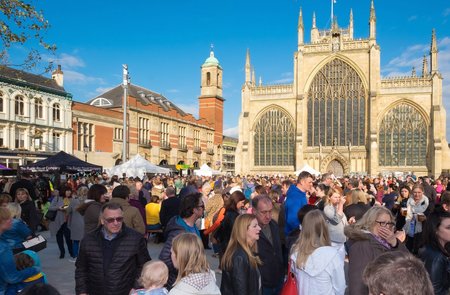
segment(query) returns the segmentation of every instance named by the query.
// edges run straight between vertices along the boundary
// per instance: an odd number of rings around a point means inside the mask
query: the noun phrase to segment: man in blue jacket
[[[285,209],[285,221],[286,219],[285,228],[285,234],[288,235],[291,231],[299,227],[299,222],[297,217],[297,213],[301,208],[307,204],[307,200],[306,193],[312,189],[313,183],[313,176],[308,172],[304,171],[299,174],[297,181],[297,185],[291,185],[288,190],[286,194]]]

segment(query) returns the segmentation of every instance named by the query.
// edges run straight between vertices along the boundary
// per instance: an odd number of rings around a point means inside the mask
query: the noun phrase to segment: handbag
[[[281,290],[280,295],[297,295],[298,293],[298,288],[296,279],[295,274],[291,272],[291,264],[292,262],[291,261],[288,265],[288,273],[286,281],[285,281]]]
[[[55,210],[48,210],[46,214],[45,213],[45,217],[47,220],[54,221],[56,217],[57,213],[57,211]]]
[[[47,241],[42,235],[38,235],[34,237],[23,242],[22,243],[24,250],[31,250],[35,252],[38,252],[46,248],[47,246]]]

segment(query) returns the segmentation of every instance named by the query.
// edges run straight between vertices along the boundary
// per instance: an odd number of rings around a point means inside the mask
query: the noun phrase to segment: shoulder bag
[[[291,269],[291,265],[292,261],[290,261],[288,265],[288,273],[286,281],[285,281],[281,290],[280,295],[298,295],[298,288],[296,278],[294,273],[292,273]]]

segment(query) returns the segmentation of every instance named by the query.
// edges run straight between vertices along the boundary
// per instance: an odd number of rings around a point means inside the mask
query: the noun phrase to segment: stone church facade
[[[436,35],[433,29],[429,56],[424,56],[422,70],[416,73],[414,69],[409,77],[381,78],[380,63],[380,48],[377,43],[375,6],[372,0],[369,23],[370,32],[368,39],[356,39],[353,35],[353,16],[351,11],[348,28],[341,28],[335,19],[330,30],[319,31],[313,18],[310,43],[304,43],[305,32],[301,10],[298,22],[298,47],[294,55],[294,78],[292,84],[282,85],[264,85],[256,83],[248,50],[245,67],[245,82],[242,88],[242,110],[239,120],[239,142],[236,155],[236,173],[267,174],[279,173],[290,174],[307,164],[322,173],[331,171],[336,175],[361,174],[376,175],[396,172],[413,173],[417,175],[439,175],[450,168],[448,144],[446,138],[446,112],[443,105],[442,88],[442,76],[439,71]]]

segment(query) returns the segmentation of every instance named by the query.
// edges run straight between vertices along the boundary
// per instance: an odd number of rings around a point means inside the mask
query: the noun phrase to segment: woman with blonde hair
[[[244,214],[237,217],[234,224],[229,242],[221,261],[222,277],[220,290],[223,295],[238,295],[242,294],[251,295],[258,295],[262,294],[261,278],[258,266],[262,263],[257,254],[257,242],[261,229],[255,216],[250,214]]]
[[[24,241],[31,236],[32,233],[30,229],[20,218],[21,214],[21,208],[19,204],[10,202],[7,207],[11,214],[12,220],[12,224],[11,228],[7,230],[0,236],[0,240],[2,240],[8,244],[15,254],[24,250],[22,243]]]
[[[345,197],[341,194],[341,190],[334,188],[330,188],[327,197],[325,201],[324,212],[326,219],[329,231],[331,241],[333,245],[342,245],[346,242],[346,237],[344,234],[344,228],[348,223],[347,219],[343,211],[343,207],[346,200]]]
[[[362,274],[368,263],[376,258],[383,253],[398,250],[407,251],[406,247],[402,244],[398,238],[403,233],[399,232],[394,232],[395,228],[395,219],[390,210],[385,207],[379,206],[374,206],[366,212],[362,218],[356,223],[346,227],[344,231],[349,240],[347,241],[349,260],[349,268],[348,272],[349,284],[349,295],[357,295],[368,294],[367,286],[363,282]]]
[[[359,189],[356,189],[351,191],[350,195],[351,199],[351,204],[344,208],[344,213],[348,219],[349,223],[353,223],[361,219],[364,214],[370,209],[370,205],[367,204],[369,195],[365,192],[364,191]]]
[[[20,188],[16,190],[15,197],[15,202],[20,204],[22,211],[21,215],[21,219],[28,225],[33,232],[37,231],[37,227],[40,223],[40,218],[35,204],[32,199],[28,190],[24,188]]]
[[[299,294],[325,294],[329,295],[336,294],[345,294],[346,285],[344,271],[344,265],[345,251],[343,246],[337,247],[332,247],[327,225],[323,213],[319,210],[312,210],[305,215],[302,222],[302,229],[298,241],[292,248],[290,260],[292,272],[295,274],[297,282]]]
[[[202,243],[198,236],[196,234],[188,233],[182,233],[174,238],[172,242],[171,257],[174,266],[178,271],[178,275],[174,285],[168,294],[173,295],[204,294],[220,294],[220,290],[216,284],[216,280],[214,272],[210,269]]]

